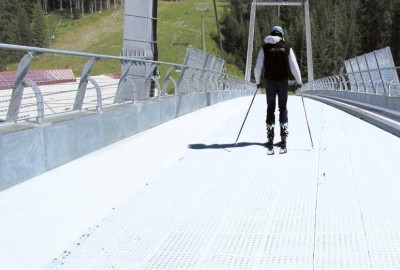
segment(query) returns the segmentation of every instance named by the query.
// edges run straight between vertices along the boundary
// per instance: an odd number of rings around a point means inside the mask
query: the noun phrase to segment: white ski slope
[[[233,145],[252,97],[239,98],[203,109],[161,125],[124,140],[18,185],[0,192],[0,269],[261,269],[400,269],[400,139],[359,119],[321,103],[305,99],[312,134],[315,146],[312,150],[300,97],[289,97],[289,127],[288,154],[267,156],[265,146],[265,95],[258,95],[255,101],[244,128],[237,147]]]

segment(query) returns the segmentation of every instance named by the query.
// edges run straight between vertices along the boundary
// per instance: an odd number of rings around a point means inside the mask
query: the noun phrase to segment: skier
[[[287,46],[284,40],[284,31],[282,27],[278,26],[274,26],[271,30],[271,34],[264,39],[265,43],[258,53],[256,65],[254,71],[257,87],[261,87],[261,73],[264,66],[264,75],[266,83],[267,111],[266,120],[267,136],[268,140],[267,144],[268,150],[268,154],[274,154],[273,146],[275,119],[276,97],[278,95],[279,118],[280,126],[281,146],[280,153],[286,153],[287,151],[286,145],[289,132],[288,131],[288,113],[287,109],[288,89],[288,72],[289,68],[299,86],[302,86],[302,80],[298,64],[293,50]]]

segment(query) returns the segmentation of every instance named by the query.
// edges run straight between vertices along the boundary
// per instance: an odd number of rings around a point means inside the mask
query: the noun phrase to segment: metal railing
[[[400,67],[395,67],[392,55],[389,47],[387,47],[344,61],[344,65],[347,71],[345,75],[331,76],[315,80],[304,85],[303,90],[323,90],[346,91],[369,94],[392,96],[400,96],[400,86],[398,72],[400,71]]]
[[[347,91],[361,93],[391,96],[400,96],[400,84],[398,79],[386,80],[381,77],[375,80],[370,79],[366,79],[361,74],[365,72],[357,71],[359,72],[354,72],[343,75],[332,76],[321,78],[305,84],[302,88],[302,91],[315,90]],[[400,71],[400,67],[393,67],[395,68],[371,69],[370,72],[378,72],[380,73],[385,70],[389,70]],[[365,79],[356,80],[352,79],[350,76],[354,78],[359,76]]]
[[[226,90],[241,90],[256,89],[254,84],[234,76],[212,70],[181,64],[159,61],[155,61],[144,58],[117,56],[61,50],[32,47],[0,43],[0,49],[9,52],[24,52],[25,54],[20,61],[12,85],[12,89],[0,90],[0,124],[21,121],[33,121],[40,123],[46,117],[58,114],[85,110],[100,112],[107,106],[112,106],[124,103],[132,103],[158,99],[168,95],[178,95],[189,94],[193,92],[200,92]],[[38,86],[35,82],[27,77],[30,64],[33,58],[40,54],[50,54],[61,56],[81,57],[88,59],[82,70],[80,78],[74,83],[68,83],[53,85]],[[149,64],[157,66],[165,65],[169,67],[164,77],[148,74],[145,81],[145,85],[137,85],[126,76],[130,66],[138,64]],[[118,80],[107,76],[91,76],[90,73],[96,62],[101,60],[119,61],[125,65]],[[179,87],[177,81],[182,71],[189,71],[197,76],[184,77],[186,85],[183,92]],[[128,100],[119,98],[117,94],[119,89],[128,85],[132,91],[132,97]],[[153,90],[146,86],[153,84]],[[155,96],[149,93],[155,90]],[[145,94],[143,89],[150,89]],[[137,94],[141,95],[139,99]]]

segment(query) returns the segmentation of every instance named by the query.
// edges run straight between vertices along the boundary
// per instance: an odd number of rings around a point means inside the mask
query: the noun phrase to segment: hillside
[[[86,16],[78,20],[63,19],[59,14],[51,14],[47,16],[48,21],[51,26],[54,38],[49,44],[51,48],[76,51],[90,52],[102,54],[119,55],[122,45],[122,32],[124,17],[122,7],[113,10]],[[184,59],[187,47],[190,45],[194,47],[201,48],[201,17],[200,13],[194,10],[196,0],[186,0],[183,2],[169,2],[159,1],[158,12],[158,36],[159,60],[169,62],[178,63],[182,63]],[[78,77],[84,64],[87,59],[71,57],[63,57],[60,61],[60,56],[42,55],[36,58],[31,65],[31,69],[67,68],[71,68]],[[218,44],[211,38],[217,34],[214,11],[212,3],[210,1],[210,11],[205,13],[206,37],[206,51],[220,57],[220,52],[218,48]],[[120,63],[116,61],[99,61],[95,65],[92,71],[93,75],[111,72],[120,72]],[[243,74],[236,66],[227,64],[227,73],[242,77]],[[220,17],[223,10],[222,6],[219,11]]]

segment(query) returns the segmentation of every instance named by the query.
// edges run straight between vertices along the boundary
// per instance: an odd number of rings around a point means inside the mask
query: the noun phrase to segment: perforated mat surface
[[[400,163],[400,139],[338,110],[315,101],[305,100],[315,146],[312,150],[305,121],[301,98],[289,97],[290,131],[287,154],[267,156],[265,143],[265,95],[256,99],[237,146],[233,145],[251,97],[234,100],[167,123],[86,158],[80,166],[101,166],[106,163],[111,168],[124,171],[113,179],[103,179],[100,173],[87,191],[75,205],[76,209],[92,204],[86,211],[100,212],[92,221],[75,227],[76,236],[54,246],[40,262],[30,262],[40,268],[54,269],[400,269],[400,177],[398,172]],[[119,147],[131,153],[132,168],[115,167]],[[100,186],[105,186],[105,193],[114,191],[116,198],[122,193],[125,199],[121,200],[90,196]],[[141,185],[127,195],[113,186],[140,179]],[[67,227],[43,236],[44,244],[69,231]],[[130,148],[136,143],[147,144],[139,158],[135,159],[137,148]],[[201,122],[208,110],[214,110],[215,119]],[[68,175],[77,165],[65,168],[59,172]],[[94,178],[89,171],[80,181]],[[143,160],[155,160],[144,169]],[[96,203],[109,210],[102,212],[96,208]],[[6,250],[0,243],[0,259]],[[8,266],[19,265],[8,258]],[[174,153],[165,157],[165,148]],[[80,218],[71,212],[69,218]],[[147,143],[146,138],[159,138]],[[29,251],[23,254],[29,258]]]

